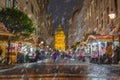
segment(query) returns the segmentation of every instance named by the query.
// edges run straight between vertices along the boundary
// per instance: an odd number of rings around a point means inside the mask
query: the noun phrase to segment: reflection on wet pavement
[[[13,67],[8,69],[0,70],[0,80],[9,80],[7,79],[14,80],[120,80],[120,67],[118,66],[105,65],[89,64],[71,64],[73,65],[69,64],[41,64],[35,63],[33,64],[29,64],[17,65]]]

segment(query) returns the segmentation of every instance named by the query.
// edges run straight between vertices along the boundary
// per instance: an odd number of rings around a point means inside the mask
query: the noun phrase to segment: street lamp
[[[111,12],[109,15],[110,19],[115,19],[116,15],[114,12]]]

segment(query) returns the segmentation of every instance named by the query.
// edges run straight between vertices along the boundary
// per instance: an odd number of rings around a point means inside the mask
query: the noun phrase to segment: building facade
[[[80,40],[75,41],[74,43],[78,41],[83,41],[87,39],[88,35],[92,34],[107,35],[119,35],[120,25],[120,1],[118,0],[84,0],[84,2],[81,10],[76,14],[79,16],[72,21],[75,22],[73,26],[71,27],[70,25],[70,29],[71,28],[77,27],[74,29],[76,29],[71,35],[75,36],[72,34],[75,33],[76,30],[77,32],[76,34],[79,39]],[[110,19],[109,14],[111,13],[113,13],[117,16],[113,19]],[[115,28],[111,30],[110,31],[111,27],[111,26],[115,26]],[[68,40],[70,40],[69,38]],[[72,40],[74,39],[70,39]],[[71,42],[73,41],[69,41]],[[73,17],[74,19],[74,16]]]
[[[53,26],[52,23],[52,19],[50,15],[48,13],[48,8],[49,0],[38,0],[40,10],[39,21],[39,26],[40,24],[37,35],[39,35],[38,38],[38,42],[39,44],[42,40],[43,41],[46,43],[46,47],[48,45],[53,48],[53,44],[54,46],[53,41],[54,37],[52,36],[52,32],[53,28],[52,30]]]
[[[83,18],[85,17],[83,17],[85,13],[85,9],[86,9],[85,5],[83,5],[81,7],[74,11],[74,12],[71,18],[70,19],[69,24],[68,37],[68,45],[71,46],[75,44],[76,42],[80,42],[82,40],[82,36],[84,31],[82,30],[85,28],[82,27],[84,23]],[[86,3],[84,0],[84,4]]]
[[[84,26],[82,26],[86,28],[85,29],[86,33],[84,33],[84,36],[88,34],[93,34],[108,35],[120,35],[118,34],[119,30],[118,32],[120,26],[120,22],[119,24],[120,18],[119,20],[120,16],[119,12],[120,13],[119,11],[120,7],[120,5],[119,7],[120,1],[118,0],[111,0],[107,1],[101,0],[90,0],[88,3],[89,5],[86,10],[83,21],[85,22]],[[112,13],[113,13],[117,16],[113,19],[110,19],[109,15]],[[115,28],[111,30],[111,26],[112,27],[115,26]]]
[[[68,35],[68,45],[71,46],[77,42],[78,40],[79,42],[78,37],[78,33],[81,32],[77,30],[79,30],[77,24],[78,20],[77,22],[77,18],[79,15],[80,10],[79,9],[77,10],[73,13],[73,15],[70,20],[69,24]]]

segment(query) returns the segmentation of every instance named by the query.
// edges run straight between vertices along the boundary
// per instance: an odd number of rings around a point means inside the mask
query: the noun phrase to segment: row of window
[[[105,25],[103,25],[104,23],[103,22],[106,22],[108,24],[110,23],[110,20],[108,16],[104,19],[104,16],[109,14],[110,11],[113,11],[114,10],[117,11],[118,8],[118,0],[113,0],[114,2],[112,3],[112,0],[111,1],[112,4],[113,4],[113,6],[112,5],[106,5],[104,0],[104,2],[101,0],[101,3],[100,2],[98,3],[98,0],[92,0],[91,4],[90,4],[90,7],[87,9],[86,14],[84,20],[86,22],[86,20],[90,20],[90,19],[92,17],[92,18],[98,17],[96,18],[96,25],[95,26],[99,27],[99,22],[101,24],[101,27],[105,26]],[[92,15],[92,14],[95,14],[96,12],[97,16],[96,15]],[[108,3],[109,1],[107,1],[108,4],[110,4]],[[105,14],[104,14],[104,11],[105,11]],[[101,9],[102,9],[102,10]],[[101,10],[101,11],[100,10]],[[99,18],[100,18],[100,19]],[[99,19],[99,20],[98,19]]]
[[[16,8],[18,4],[16,0],[13,0],[13,3],[12,0],[6,0],[5,3],[6,7],[8,8],[12,7]],[[12,6],[11,4],[12,2]]]
[[[97,12],[97,9],[101,8],[102,10],[103,6],[105,7],[107,5],[103,3],[102,4],[101,6],[99,2],[98,4],[98,0],[92,0],[91,4],[89,8],[88,10],[87,8],[87,12],[86,17],[85,19],[89,19],[89,17],[93,14],[91,13]],[[113,4],[112,1],[112,0],[111,1],[111,3],[115,6],[108,6],[105,8],[103,8],[107,11],[107,14],[109,14],[109,12],[114,10],[117,11],[118,7],[118,0],[114,0]],[[101,17],[103,17],[102,14],[103,16],[103,12],[101,10]],[[107,3],[109,2],[108,0]],[[101,0],[101,2],[102,2],[102,1]],[[104,0],[104,2],[105,2],[105,1]],[[110,7],[112,8],[109,8]],[[107,9],[108,10],[106,10],[106,9]],[[99,14],[99,13],[98,12],[98,14]]]

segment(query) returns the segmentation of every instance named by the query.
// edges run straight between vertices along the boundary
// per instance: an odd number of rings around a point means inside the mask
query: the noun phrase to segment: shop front
[[[91,58],[92,62],[97,63],[112,63],[113,61],[114,60],[110,57],[114,56],[115,52],[114,54],[114,49],[118,44],[119,43],[118,40],[119,36],[114,36],[114,43],[113,40],[113,36],[107,35],[109,36],[103,36],[99,35],[101,36],[90,35],[87,40],[86,43],[89,44],[89,49],[88,47]]]
[[[7,62],[8,50],[8,41],[9,37],[14,36],[13,34],[9,33],[9,31],[8,31],[3,23],[0,23],[0,49],[1,53],[0,57],[3,63],[3,59],[5,63]],[[2,64],[1,62],[0,64]]]

